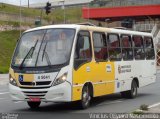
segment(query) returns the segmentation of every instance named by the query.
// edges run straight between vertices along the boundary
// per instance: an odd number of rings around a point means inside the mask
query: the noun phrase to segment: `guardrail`
[[[135,24],[133,27],[134,30],[137,31],[152,31],[155,25],[156,24]]]

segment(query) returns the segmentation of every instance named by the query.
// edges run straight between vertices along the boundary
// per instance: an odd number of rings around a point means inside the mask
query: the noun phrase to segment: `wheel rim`
[[[82,94],[83,99],[82,99],[85,106],[87,106],[89,103],[91,98],[90,95],[88,87],[87,86],[84,90],[83,95]]]

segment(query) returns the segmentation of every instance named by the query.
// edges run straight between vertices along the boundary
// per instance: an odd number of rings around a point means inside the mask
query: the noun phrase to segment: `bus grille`
[[[52,82],[50,81],[44,81],[42,82],[35,82],[36,84],[36,86],[48,85]],[[22,85],[28,86],[32,86],[33,84],[33,82],[18,82]]]
[[[47,91],[23,91],[24,94],[29,97],[44,97],[46,95]]]

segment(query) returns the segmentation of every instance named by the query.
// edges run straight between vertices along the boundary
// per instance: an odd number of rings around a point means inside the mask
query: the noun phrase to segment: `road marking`
[[[149,106],[148,108],[152,108],[157,106],[160,105],[160,101],[159,103],[155,103],[155,104]]]
[[[18,102],[13,102],[16,103],[20,103],[24,101],[16,101]]]
[[[118,99],[116,100],[104,103],[99,104],[98,106],[104,105],[113,104],[117,103],[122,102],[125,100],[123,99]]]
[[[5,98],[0,98],[0,100],[7,99]]]
[[[0,94],[1,95],[10,93],[8,92],[3,92],[1,93]]]

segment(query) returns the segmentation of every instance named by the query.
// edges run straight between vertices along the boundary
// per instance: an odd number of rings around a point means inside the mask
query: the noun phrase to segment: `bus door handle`
[[[86,67],[86,71],[89,72],[90,72],[90,67]]]

